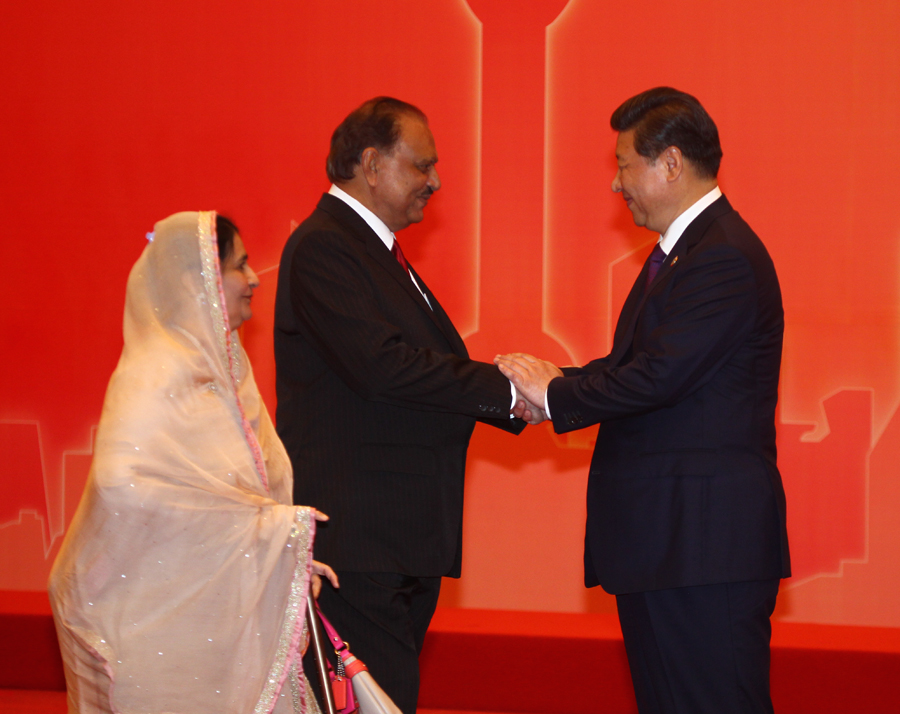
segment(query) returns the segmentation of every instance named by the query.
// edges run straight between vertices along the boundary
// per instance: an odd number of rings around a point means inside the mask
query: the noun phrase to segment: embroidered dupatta
[[[124,320],[124,349],[105,396],[90,475],[80,504],[51,573],[49,587],[66,673],[70,712],[264,714],[306,711],[306,689],[298,649],[304,628],[315,524],[313,509],[293,506],[291,465],[262,402],[238,334],[229,330],[216,245],[214,212],[178,213],[160,222],[129,277]]]

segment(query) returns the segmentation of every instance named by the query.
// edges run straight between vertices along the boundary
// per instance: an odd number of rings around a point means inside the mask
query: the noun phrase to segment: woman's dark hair
[[[653,161],[669,146],[676,146],[691,163],[700,175],[706,178],[716,178],[722,155],[717,128],[711,117],[696,98],[684,92],[668,87],[656,87],[626,100],[611,116],[611,126],[617,133],[634,129],[634,148],[638,154]]]
[[[235,235],[239,233],[238,229],[232,220],[225,216],[217,213],[216,216],[216,233],[219,259],[220,263],[224,263],[233,251]]]
[[[326,172],[329,180],[336,183],[353,179],[356,167],[361,161],[362,152],[367,148],[373,147],[384,153],[391,153],[400,135],[399,118],[405,114],[417,117],[427,123],[426,115],[415,106],[394,98],[382,96],[367,101],[347,116],[334,132],[331,139],[330,151],[326,161]]]

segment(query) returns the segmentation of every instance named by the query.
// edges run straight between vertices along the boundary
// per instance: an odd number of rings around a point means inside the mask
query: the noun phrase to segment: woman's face
[[[235,234],[231,253],[222,265],[222,280],[230,329],[235,330],[239,328],[244,321],[252,317],[251,302],[253,291],[259,284],[258,277],[248,264],[248,257],[239,234]]]

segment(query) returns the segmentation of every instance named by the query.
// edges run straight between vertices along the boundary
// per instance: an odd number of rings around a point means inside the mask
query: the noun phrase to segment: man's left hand
[[[536,406],[542,411],[546,410],[545,398],[547,387],[550,381],[556,377],[563,376],[562,371],[552,363],[524,353],[512,353],[505,355],[498,355],[494,358],[494,362],[505,377],[511,381],[518,391],[527,401]]]

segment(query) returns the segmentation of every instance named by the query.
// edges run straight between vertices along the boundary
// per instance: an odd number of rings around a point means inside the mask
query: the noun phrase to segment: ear
[[[380,165],[380,153],[376,148],[372,147],[365,148],[361,155],[360,168],[369,186],[374,187],[377,183],[377,176]]]
[[[661,157],[664,163],[667,181],[671,182],[676,180],[680,177],[684,170],[684,158],[682,152],[678,147],[673,145],[665,149]]]

